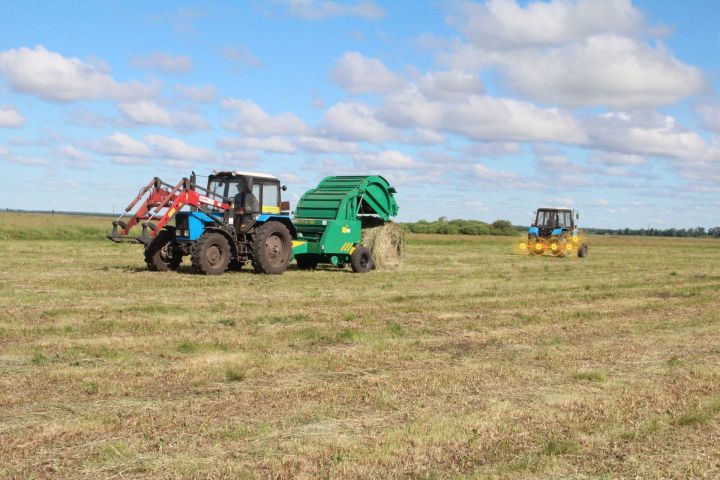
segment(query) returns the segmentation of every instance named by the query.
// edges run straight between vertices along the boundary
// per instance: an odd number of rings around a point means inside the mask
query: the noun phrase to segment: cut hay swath
[[[388,222],[381,224],[376,223],[370,224],[365,222],[362,233],[362,244],[369,249],[373,258],[376,269],[383,269],[398,268],[401,264],[405,249],[405,232],[400,226],[392,222]]]

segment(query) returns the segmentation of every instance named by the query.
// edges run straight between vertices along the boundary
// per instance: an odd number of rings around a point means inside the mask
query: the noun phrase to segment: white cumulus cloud
[[[107,137],[96,141],[88,142],[86,146],[90,150],[101,155],[129,157],[148,157],[151,153],[150,148],[145,144],[133,138],[126,134],[120,132],[116,132]]]
[[[118,107],[125,117],[134,123],[146,125],[156,125],[171,126],[173,122],[172,117],[169,112],[155,102],[148,100],[136,102],[119,104]]]
[[[565,0],[531,1],[521,5],[515,0],[490,0],[484,4],[462,2],[449,17],[451,25],[456,26],[466,39],[446,42],[440,60],[456,68],[466,70],[495,67],[514,90],[532,100],[567,107],[607,107],[612,109],[651,108],[673,104],[680,100],[699,93],[706,84],[701,69],[683,63],[672,55],[658,39],[662,29],[647,27],[640,11],[633,6],[631,0]]]
[[[452,24],[457,25],[460,31],[476,45],[501,49],[522,46],[549,46],[567,43],[610,31],[622,34],[636,34],[643,28],[643,15],[633,6],[631,0],[568,0],[532,1],[522,6],[515,0],[490,0],[485,3],[460,3],[456,12],[449,17]]]
[[[213,159],[213,153],[209,150],[205,148],[190,145],[177,138],[158,135],[148,135],[143,138],[153,149],[161,157],[178,160],[209,161]]]
[[[682,99],[700,92],[704,85],[704,77],[699,69],[682,63],[661,47],[654,48],[632,39],[611,35],[592,37],[582,43],[541,51],[527,51],[503,55],[497,60],[509,83],[518,91],[532,99],[564,106],[606,106],[612,108],[644,108],[672,104]]]
[[[585,133],[580,125],[570,114],[554,108],[541,108],[530,103],[507,98],[500,98],[482,95],[468,95],[463,103],[453,102],[433,101],[425,97],[416,86],[412,85],[400,93],[389,96],[377,116],[393,126],[402,127],[421,127],[460,134],[477,141],[544,141],[581,144],[586,141]]]
[[[17,128],[21,127],[26,123],[26,119],[24,117],[14,106],[8,105],[0,105],[0,128]]]
[[[720,153],[717,145],[710,144],[697,133],[684,128],[671,116],[658,112],[647,111],[630,113],[624,112],[610,112],[587,120],[589,132],[593,146],[608,151],[634,155],[645,155],[688,160],[707,160],[720,158]]]
[[[351,93],[357,94],[364,93],[384,93],[399,89],[403,84],[403,79],[388,69],[379,59],[366,57],[359,52],[348,52],[336,61],[332,73],[332,77],[342,88]]]
[[[73,57],[66,57],[39,45],[34,48],[23,47],[0,52],[0,74],[6,77],[12,90],[21,93],[31,94],[47,100],[65,102],[80,100],[95,100],[111,98],[118,99],[134,99],[152,97],[158,92],[155,86],[135,82],[123,83],[118,82],[100,65],[89,63]]]
[[[354,102],[340,102],[329,108],[325,114],[323,121],[324,128],[330,136],[347,141],[358,141],[379,142],[392,139],[396,135],[389,127],[376,118],[374,110],[365,104]]]
[[[215,87],[211,85],[197,86],[190,86],[178,85],[175,89],[178,96],[187,100],[200,103],[208,103],[214,101],[216,96],[216,91]]]
[[[300,118],[293,114],[289,113],[284,113],[274,116],[270,115],[252,101],[230,98],[222,100],[222,108],[226,110],[235,112],[235,116],[230,120],[223,122],[223,126],[228,129],[238,131],[251,136],[305,134],[309,130],[307,126]]]

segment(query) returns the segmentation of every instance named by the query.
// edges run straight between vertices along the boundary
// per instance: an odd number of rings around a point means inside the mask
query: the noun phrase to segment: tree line
[[[476,220],[464,220],[458,219],[450,220],[445,217],[441,217],[435,221],[420,220],[412,223],[404,223],[400,225],[408,232],[417,233],[451,234],[472,235],[517,235],[521,230],[517,227],[513,226],[511,222],[506,220],[497,220],[492,223],[488,223]]]
[[[707,229],[703,227],[697,227],[693,228],[669,228],[665,229],[653,228],[647,228],[633,229],[629,228],[617,229],[583,229],[588,232],[596,234],[617,235],[649,236],[670,237],[691,237],[700,238],[705,237],[720,238],[720,227],[713,227]]]
[[[528,226],[515,226],[508,220],[497,220],[491,223],[475,220],[468,220],[456,219],[450,220],[446,217],[441,217],[433,221],[421,220],[414,222],[402,223],[401,225],[406,231],[414,233],[449,234],[472,235],[514,235],[527,232]],[[603,235],[621,235],[669,237],[720,238],[720,227],[705,228],[700,226],[695,228],[669,228],[665,229],[651,228],[641,228],[637,229],[629,228],[617,229],[595,228],[582,228],[589,233]]]

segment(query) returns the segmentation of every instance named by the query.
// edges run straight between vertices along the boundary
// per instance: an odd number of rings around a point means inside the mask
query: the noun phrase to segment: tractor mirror
[[[579,212],[576,212],[576,220],[579,220]]]
[[[283,191],[287,191],[287,187],[286,185],[282,185],[281,190]]]

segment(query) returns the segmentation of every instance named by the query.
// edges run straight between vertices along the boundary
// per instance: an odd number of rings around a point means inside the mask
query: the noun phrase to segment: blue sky
[[[228,168],[274,173],[286,183],[291,203],[326,175],[377,173],[386,176],[399,190],[400,220],[434,219],[441,216],[527,223],[531,212],[539,205],[568,205],[580,210],[583,225],[594,227],[708,227],[720,224],[720,55],[720,2],[695,0],[683,2],[587,0],[452,2],[397,2],[306,0],[236,2],[2,2],[0,14],[6,21],[0,35],[0,164],[4,188],[0,208],[43,209],[104,212],[119,211],[153,175],[173,183],[193,170],[201,174]]]

